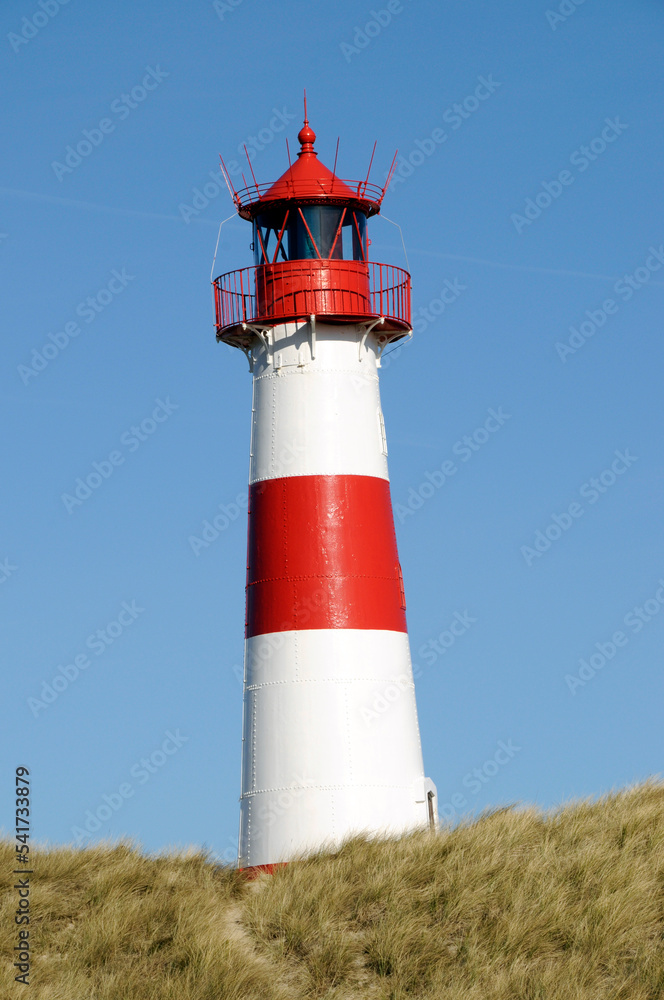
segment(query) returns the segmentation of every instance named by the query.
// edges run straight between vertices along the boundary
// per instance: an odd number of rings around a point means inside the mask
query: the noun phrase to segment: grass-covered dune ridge
[[[2,841],[0,945],[2,962],[0,996],[50,1000],[295,1000],[306,997],[411,1000],[655,1000],[664,997],[664,784],[651,782],[592,802],[574,803],[547,815],[532,809],[498,811],[435,836],[424,833],[390,841],[355,839],[336,852],[315,856],[249,882],[234,869],[216,865],[203,854],[184,853],[147,857],[127,844],[32,850],[31,940],[34,957],[29,988],[14,982],[11,953],[16,941],[13,842]]]

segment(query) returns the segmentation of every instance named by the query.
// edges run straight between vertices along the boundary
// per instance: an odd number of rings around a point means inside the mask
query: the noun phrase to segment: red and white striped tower
[[[436,788],[424,775],[406,622],[404,589],[396,545],[387,466],[387,449],[377,372],[384,345],[410,332],[410,275],[396,266],[368,262],[367,218],[379,213],[386,187],[342,179],[318,161],[305,109],[298,158],[274,184],[248,187],[232,194],[240,216],[252,222],[255,265],[214,279],[217,338],[245,351],[253,377],[246,616],[242,782],[239,851],[239,867],[267,867],[358,832],[393,833],[437,824]]]

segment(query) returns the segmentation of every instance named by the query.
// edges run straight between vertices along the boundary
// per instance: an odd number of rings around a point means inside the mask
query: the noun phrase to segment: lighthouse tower
[[[268,867],[359,832],[390,834],[437,824],[435,785],[424,775],[407,631],[405,595],[396,544],[388,477],[386,437],[379,392],[378,368],[384,346],[410,332],[410,275],[396,266],[368,261],[367,219],[378,214],[385,191],[367,181],[343,181],[319,162],[305,108],[298,157],[275,183],[250,186],[232,194],[240,217],[252,223],[255,265],[224,274],[214,280],[217,338],[245,352],[253,378],[246,606],[243,737],[239,867]]]

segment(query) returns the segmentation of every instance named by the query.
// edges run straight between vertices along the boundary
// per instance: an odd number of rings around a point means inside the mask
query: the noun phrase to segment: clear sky
[[[215,343],[209,277],[219,223],[234,209],[218,178],[218,153],[239,166],[245,142],[259,182],[277,178],[287,166],[285,136],[295,148],[305,86],[320,158],[331,167],[338,135],[340,175],[364,178],[374,140],[378,140],[371,179],[382,182],[397,146],[400,169],[383,208],[402,227],[413,283],[416,336],[383,364],[382,388],[398,539],[405,580],[425,765],[449,818],[514,801],[550,806],[645,778],[662,770],[661,678],[664,602],[661,319],[664,294],[662,51],[664,10],[655,0],[516,1],[273,3],[257,0],[83,4],[80,0],[11,0],[0,12],[4,151],[0,192],[0,247],[4,337],[3,517],[0,531],[4,782],[24,763],[33,771],[33,832],[41,841],[70,842],[105,803],[96,837],[132,836],[150,849],[193,842],[231,859],[236,845],[240,760],[246,514],[251,381],[243,355]],[[252,264],[249,226],[236,218],[222,229],[216,273]],[[405,266],[399,231],[382,219],[371,222],[372,258]],[[219,533],[202,547],[191,543],[223,509]],[[76,482],[92,475],[90,496],[75,497]],[[10,795],[0,821],[10,828]]]

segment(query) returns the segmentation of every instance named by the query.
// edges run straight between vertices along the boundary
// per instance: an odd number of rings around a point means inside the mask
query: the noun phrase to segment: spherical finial
[[[298,139],[302,148],[301,153],[309,152],[308,153],[314,152],[313,144],[316,139],[316,134],[310,126],[308,120],[305,118],[303,127],[298,134]]]

